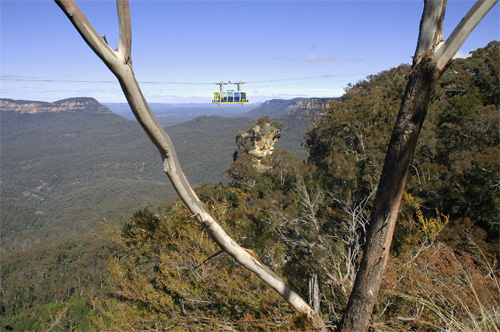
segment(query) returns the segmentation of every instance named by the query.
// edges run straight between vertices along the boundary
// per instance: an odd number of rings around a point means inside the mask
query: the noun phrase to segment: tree
[[[134,76],[131,53],[132,35],[129,4],[128,0],[117,0],[117,4],[119,27],[119,42],[116,50],[112,49],[90,23],[86,17],[73,0],[54,0],[60,7],[89,46],[117,78],[133,113],[153,143],[158,149],[163,161],[163,168],[180,197],[191,212],[220,247],[240,264],[257,275],[262,280],[275,290],[299,312],[305,314],[315,328],[324,329],[324,323],[318,313],[314,312],[309,305],[278,276],[254,257],[253,252],[245,249],[238,245],[224,230],[209,213],[192,188],[184,174],[178,160],[172,141],[153,114]]]
[[[409,168],[426,113],[437,82],[453,57],[471,32],[498,0],[477,1],[453,31],[447,40],[443,39],[443,24],[447,0],[425,1],[417,46],[409,79],[392,134],[378,186],[368,230],[366,247],[344,317],[339,328],[342,331],[366,331],[377,296],[390,249],[399,208]]]

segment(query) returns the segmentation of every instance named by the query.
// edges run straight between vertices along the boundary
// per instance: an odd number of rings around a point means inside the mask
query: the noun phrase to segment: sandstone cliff
[[[296,98],[291,100],[285,100],[277,99],[266,101],[259,107],[247,113],[246,116],[253,118],[258,118],[265,115],[269,115],[270,117],[275,119],[281,116],[298,113],[305,115],[314,112],[321,112],[329,107],[328,102],[336,98]]]

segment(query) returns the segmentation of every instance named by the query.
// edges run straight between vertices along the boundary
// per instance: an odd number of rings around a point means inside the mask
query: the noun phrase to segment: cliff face
[[[328,101],[332,99],[329,98],[297,98],[290,100],[273,100],[267,101],[262,105],[268,107],[277,106],[286,107],[288,112],[292,112],[298,109],[310,110],[314,110],[323,109]]]
[[[290,100],[286,100],[276,99],[264,102],[261,106],[247,113],[248,117],[257,118],[264,115],[268,115],[272,118],[276,118],[284,115],[297,113],[308,114],[312,112],[320,112],[328,108],[328,101],[335,99],[333,98],[297,98]]]
[[[244,132],[239,132],[236,138],[237,149],[234,154],[234,161],[243,155],[250,155],[254,157],[255,166],[260,170],[266,170],[268,167],[262,163],[263,159],[267,156],[269,156],[273,153],[275,144],[280,137],[282,129],[281,127],[281,123],[274,121],[271,122],[267,116],[263,116],[250,128]]]
[[[51,103],[45,102],[4,99],[0,99],[0,111],[16,112],[22,114],[56,113],[63,112],[78,112],[101,113],[111,113],[111,110],[93,98],[81,97],[83,98],[71,98],[58,101]]]

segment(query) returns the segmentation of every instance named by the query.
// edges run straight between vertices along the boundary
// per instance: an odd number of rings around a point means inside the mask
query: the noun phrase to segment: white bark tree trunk
[[[496,4],[498,0],[477,1],[454,30],[448,39],[444,41],[442,31],[447,0],[426,0],[420,27],[420,31],[412,69],[390,142],[379,183],[369,224],[366,246],[350,299],[339,330],[349,332],[365,332],[368,328],[387,260],[408,171],[421,128],[427,112],[428,106],[435,89],[435,84],[465,40],[490,9]]]
[[[319,315],[294,291],[278,276],[254,257],[253,252],[238,245],[219,225],[209,213],[197,196],[186,178],[181,168],[172,142],[152,112],[141,91],[132,69],[131,46],[132,35],[129,4],[128,0],[117,0],[120,38],[117,50],[113,50],[94,29],[86,17],[73,0],[54,0],[67,16],[85,41],[117,78],[135,116],[153,143],[158,148],[163,160],[163,168],[181,198],[192,213],[203,226],[219,246],[239,263],[255,274],[277,292],[299,312],[306,315],[316,329],[324,329],[325,324]]]

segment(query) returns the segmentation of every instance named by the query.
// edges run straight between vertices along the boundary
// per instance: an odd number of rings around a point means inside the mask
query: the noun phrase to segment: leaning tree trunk
[[[376,300],[391,245],[401,200],[409,168],[417,142],[437,81],[455,54],[473,29],[498,0],[478,1],[454,30],[446,42],[441,38],[446,4],[446,0],[430,0],[425,2],[424,12],[421,20],[419,38],[412,68],[403,99],[392,134],[379,183],[369,224],[365,250],[347,308],[339,328],[340,331],[353,332],[363,332],[367,330]]]
[[[367,235],[367,241],[363,257],[342,323],[342,331],[366,331],[376,299],[380,282],[385,268],[390,248],[401,199],[409,167],[417,141],[418,136],[426,114],[428,105],[436,82],[436,72],[428,60],[424,62],[428,65],[423,64],[416,67],[409,80],[405,94],[404,102],[399,113],[390,143],[375,200]]]
[[[117,0],[120,38],[117,50],[113,50],[95,30],[73,0],[54,0],[67,16],[85,41],[117,78],[135,116],[153,143],[158,148],[163,160],[163,168],[181,198],[193,215],[221,248],[243,266],[255,274],[277,292],[299,312],[305,314],[315,329],[324,329],[325,325],[319,314],[313,311],[310,306],[277,275],[255,258],[253,252],[238,245],[220,226],[210,214],[193,190],[181,169],[174,147],[169,137],[152,112],[141,91],[132,69],[131,46],[132,37],[129,4],[128,0]]]

